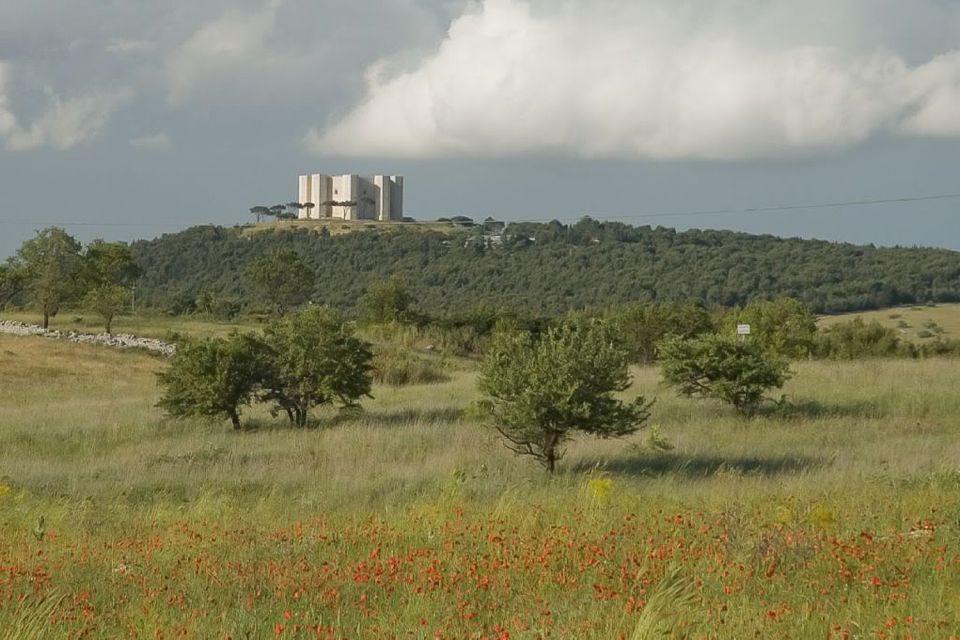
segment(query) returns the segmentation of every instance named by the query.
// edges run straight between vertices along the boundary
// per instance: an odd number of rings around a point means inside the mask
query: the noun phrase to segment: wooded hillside
[[[335,236],[305,229],[286,229],[254,234],[243,234],[243,229],[203,226],[132,244],[133,256],[145,274],[138,286],[139,302],[176,312],[189,311],[201,299],[232,307],[254,303],[245,272],[253,258],[277,250],[296,250],[316,274],[312,301],[351,311],[371,282],[393,275],[401,277],[418,307],[430,313],[457,313],[483,306],[535,314],[551,314],[588,306],[602,307],[636,301],[701,301],[709,305],[736,306],[757,298],[788,296],[806,302],[818,313],[840,312],[915,303],[960,301],[960,253],[946,250],[914,248],[885,248],[707,230],[676,231],[668,228],[639,227],[584,219],[576,224],[511,224],[502,235],[485,235],[479,227],[450,234],[418,229],[383,231],[368,230]]]

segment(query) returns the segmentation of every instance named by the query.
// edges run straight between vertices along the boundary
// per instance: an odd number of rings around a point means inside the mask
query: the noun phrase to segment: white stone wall
[[[311,202],[315,205],[313,209],[302,209],[299,215],[300,219],[320,219],[329,218],[349,220],[399,220],[403,218],[403,178],[399,176],[391,176],[379,175],[369,178],[351,174],[332,176],[321,174],[299,176],[298,191],[298,202],[303,203]],[[329,205],[324,206],[323,202],[356,202],[355,206]]]

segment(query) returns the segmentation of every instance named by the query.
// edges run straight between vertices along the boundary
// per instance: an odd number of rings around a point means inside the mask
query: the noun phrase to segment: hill
[[[312,299],[351,311],[370,283],[392,275],[401,276],[420,308],[430,313],[457,313],[483,306],[539,314],[551,314],[589,306],[600,307],[638,301],[701,301],[707,305],[738,306],[753,299],[784,295],[803,300],[819,313],[835,313],[932,302],[960,302],[960,252],[919,248],[887,248],[710,230],[677,231],[667,228],[638,227],[583,219],[575,225],[515,223],[499,234],[486,234],[479,228],[456,230],[392,227],[390,232],[337,234],[294,226],[256,230],[203,226],[132,244],[133,254],[146,273],[137,290],[140,302],[176,312],[186,310],[202,295],[228,306],[251,300],[244,281],[248,262],[255,257],[280,248],[299,252],[317,276]]]

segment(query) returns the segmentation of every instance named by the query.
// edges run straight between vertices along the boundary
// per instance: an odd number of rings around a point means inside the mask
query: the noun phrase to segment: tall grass
[[[159,396],[154,377],[165,361],[150,356],[32,338],[0,337],[0,488],[0,555],[9,575],[0,577],[0,628],[8,628],[27,607],[70,635],[139,637],[161,628],[169,637],[182,627],[191,637],[263,637],[276,631],[289,635],[298,620],[335,629],[331,637],[434,637],[496,637],[495,624],[511,628],[514,637],[648,637],[659,628],[680,637],[831,637],[833,626],[879,637],[948,637],[960,627],[960,395],[960,368],[948,360],[799,363],[782,399],[748,420],[719,404],[681,399],[660,385],[656,368],[636,369],[633,393],[657,398],[652,421],[673,449],[651,446],[645,432],[623,441],[578,440],[571,445],[556,477],[547,477],[534,462],[513,456],[463,409],[476,398],[474,373],[465,362],[445,382],[427,387],[377,386],[360,416],[323,415],[318,429],[294,430],[257,408],[247,418],[250,430],[234,434],[227,423],[169,420],[153,407]],[[422,592],[409,591],[400,583],[383,590],[354,579],[359,566],[383,567],[392,554]],[[47,535],[40,541],[31,532],[42,514]],[[429,591],[434,569],[442,576],[440,591]],[[44,609],[54,593],[66,595],[50,610]],[[693,596],[697,606],[672,606]],[[362,596],[374,614],[357,607]]]

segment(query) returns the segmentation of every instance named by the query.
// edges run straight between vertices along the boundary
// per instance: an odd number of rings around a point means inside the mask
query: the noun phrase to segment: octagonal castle
[[[376,175],[371,178],[350,174],[334,176],[322,174],[299,175],[299,193],[298,200],[300,204],[313,203],[313,208],[301,208],[299,215],[299,219],[326,219],[396,221],[403,220],[403,176]]]

